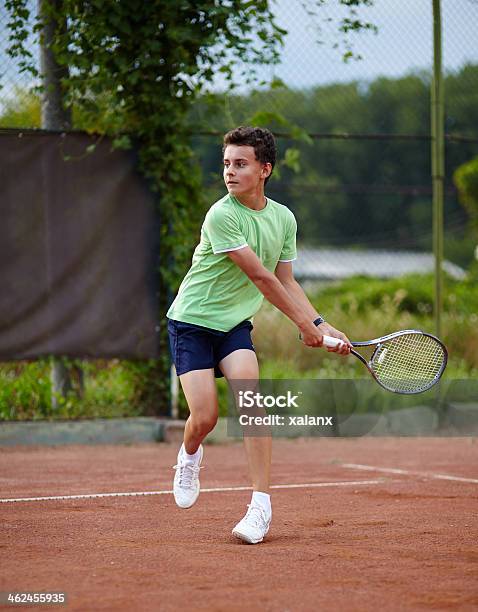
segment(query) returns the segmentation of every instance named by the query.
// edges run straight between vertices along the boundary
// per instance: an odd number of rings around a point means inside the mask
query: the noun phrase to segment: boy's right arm
[[[226,252],[230,259],[244,272],[263,294],[265,298],[280,310],[298,326],[302,336],[302,340],[307,346],[316,347],[322,346],[323,340],[323,336],[310,318],[306,313],[303,308],[297,305],[275,275],[267,270],[253,250],[249,247],[245,247],[240,249]]]

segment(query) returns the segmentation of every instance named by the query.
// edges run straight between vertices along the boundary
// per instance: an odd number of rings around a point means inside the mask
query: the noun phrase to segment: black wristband
[[[325,320],[320,316],[315,320],[313,322],[315,326],[317,326],[325,322]]]

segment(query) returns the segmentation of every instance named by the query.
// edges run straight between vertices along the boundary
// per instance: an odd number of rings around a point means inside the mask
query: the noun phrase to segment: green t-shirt
[[[191,267],[183,280],[176,297],[167,314],[167,318],[198,325],[221,331],[228,331],[244,320],[252,318],[262,305],[263,295],[241,269],[228,257],[227,252],[249,246],[257,255],[268,270],[273,273],[279,261],[293,261],[296,257],[296,221],[292,212],[286,207],[268,198],[266,205],[261,211],[252,210],[242,204],[233,196],[229,194],[211,206],[207,213],[201,231],[200,242],[194,251]]]

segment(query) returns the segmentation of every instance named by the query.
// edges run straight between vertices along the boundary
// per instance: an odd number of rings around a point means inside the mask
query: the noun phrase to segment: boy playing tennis
[[[339,338],[344,342],[330,351],[348,354],[351,346],[346,336],[323,321],[293,277],[291,262],[296,258],[296,220],[288,208],[264,196],[264,186],[271,174],[276,160],[276,146],[272,135],[266,128],[238,127],[224,136],[224,178],[228,194],[211,206],[202,225],[200,242],[195,250],[191,265],[167,314],[172,355],[190,411],[185,427],[184,440],[178,454],[173,488],[176,504],[182,508],[190,508],[196,501],[200,492],[199,472],[203,454],[202,441],[217,423],[218,405],[215,377],[225,376],[227,380],[259,380],[259,369],[251,338],[252,325],[250,320],[259,309],[264,297],[295,322],[306,346],[321,347],[323,334]],[[232,534],[249,544],[261,542],[268,531],[272,513],[269,493],[271,454],[271,437],[244,437],[244,441],[253,488],[252,499],[245,516],[234,528]]]

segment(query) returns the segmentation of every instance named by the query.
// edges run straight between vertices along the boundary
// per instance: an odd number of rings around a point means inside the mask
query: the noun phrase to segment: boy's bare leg
[[[271,436],[262,437],[244,436],[244,443],[248,460],[249,468],[253,489],[255,491],[260,491],[265,493],[269,493],[270,483],[271,454],[272,452],[272,440]]]
[[[252,498],[245,516],[232,530],[233,535],[243,541],[252,544],[260,543],[268,533],[272,515],[272,511],[269,493],[270,481],[271,451],[272,441],[270,433],[260,437],[244,435],[244,441],[253,488]],[[258,388],[259,376],[259,370],[255,352],[247,349],[239,349],[226,357],[220,362],[219,366],[235,392],[241,390],[234,387],[234,381],[247,381],[239,385],[252,390]]]
[[[216,388],[213,368],[204,370],[194,370],[180,376],[181,383],[190,411],[190,415],[186,423],[184,435],[184,442],[178,453],[175,476],[173,486],[174,497],[177,505],[182,508],[190,508],[196,501],[200,492],[199,475],[203,453],[201,443],[205,437],[214,427],[217,421],[218,413],[218,405]]]
[[[269,493],[272,444],[272,439],[270,435],[262,437],[248,436],[244,435],[244,442],[253,489],[255,491]],[[219,365],[227,380],[244,380],[259,381],[259,368],[255,352],[247,349],[240,349],[231,353],[222,360]]]
[[[185,449],[188,454],[194,454],[205,437],[216,426],[218,415],[218,403],[216,386],[214,373],[214,369],[193,370],[180,376],[181,385],[187,401],[190,413],[186,423],[184,435],[184,445]]]

